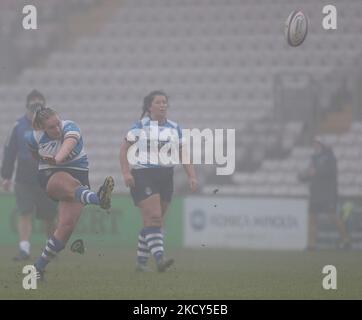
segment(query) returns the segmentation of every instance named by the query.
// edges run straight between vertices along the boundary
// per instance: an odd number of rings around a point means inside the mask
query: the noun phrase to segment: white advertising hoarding
[[[303,199],[254,198],[196,197],[185,198],[184,207],[184,233],[183,237],[184,247],[247,248],[252,249],[305,249],[307,242],[307,201]]]

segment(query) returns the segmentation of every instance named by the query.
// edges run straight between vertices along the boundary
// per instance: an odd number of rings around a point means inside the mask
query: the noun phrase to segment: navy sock
[[[48,263],[63,249],[64,249],[65,245],[63,242],[57,239],[53,236],[51,236],[48,240],[44,250],[43,251],[41,255],[38,259],[35,264],[36,269],[43,271]]]
[[[75,198],[80,202],[86,205],[89,204],[99,205],[100,203],[100,201],[98,195],[94,192],[90,190],[89,189],[88,187],[84,186],[80,186],[76,189],[75,194]]]
[[[147,262],[151,254],[146,241],[143,229],[142,229],[139,234],[138,238],[137,257],[137,261],[139,264],[146,265]]]
[[[157,262],[161,261],[163,258],[164,249],[163,242],[163,235],[160,227],[146,227],[143,229],[143,233],[147,243],[149,249],[152,254]]]

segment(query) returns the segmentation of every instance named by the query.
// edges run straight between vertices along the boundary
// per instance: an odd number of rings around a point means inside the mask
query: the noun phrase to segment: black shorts
[[[309,201],[309,212],[313,214],[328,213],[328,214],[337,212],[337,201],[331,199],[327,201],[323,201],[313,200],[313,199]]]
[[[139,202],[149,197],[154,194],[159,194],[162,201],[166,202],[170,202],[172,198],[173,190],[173,168],[143,168],[141,169],[133,169],[131,172],[134,178],[135,182],[135,187],[130,190],[135,205],[137,206]]]
[[[88,170],[86,171],[73,169],[63,168],[51,168],[53,169],[49,169],[39,170],[38,175],[39,182],[41,187],[44,189],[46,189],[49,180],[52,175],[57,172],[64,172],[68,173],[74,178],[78,180],[81,184],[81,185],[90,187],[89,179],[88,174]]]
[[[39,219],[52,219],[56,217],[57,211],[57,202],[53,201],[40,186],[36,184],[32,184],[22,183],[17,182],[14,187],[17,209],[20,215],[24,215],[36,213],[36,217]]]

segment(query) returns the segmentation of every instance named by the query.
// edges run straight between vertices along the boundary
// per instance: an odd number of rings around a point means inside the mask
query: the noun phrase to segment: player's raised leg
[[[92,191],[86,186],[81,185],[76,188],[74,196],[76,200],[84,204],[85,205],[89,204],[98,205],[103,209],[109,210],[111,206],[111,196],[114,186],[114,179],[110,176],[105,179],[103,185],[99,189],[97,193]]]

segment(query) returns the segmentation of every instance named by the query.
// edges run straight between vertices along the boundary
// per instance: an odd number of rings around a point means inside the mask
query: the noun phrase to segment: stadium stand
[[[289,48],[283,38],[283,22],[299,1],[281,0],[248,1],[232,0],[130,0],[117,2],[113,11],[104,19],[100,32],[78,36],[75,30],[72,48],[65,50],[50,45],[59,13],[81,15],[81,9],[96,0],[73,0],[60,8],[59,1],[51,0],[43,27],[46,31],[34,45],[47,52],[48,56],[41,65],[28,64],[12,84],[0,85],[0,136],[3,143],[11,122],[15,120],[24,103],[26,93],[33,88],[39,88],[46,96],[50,105],[55,107],[63,117],[75,119],[83,130],[86,145],[91,161],[91,183],[98,186],[105,175],[113,174],[116,178],[116,191],[123,192],[118,161],[119,145],[122,136],[132,122],[140,116],[142,97],[153,89],[163,89],[170,95],[171,103],[170,116],[187,128],[236,128],[237,156],[237,171],[221,190],[224,194],[304,196],[308,190],[296,181],[296,171],[304,168],[311,149],[297,144],[304,126],[300,120],[282,124],[275,119],[274,85],[276,75],[290,70],[306,73],[318,82],[326,81],[334,71],[346,69],[362,53],[361,24],[362,5],[359,0],[346,0],[346,5],[338,11],[340,18],[349,15],[349,26],[339,28],[333,36],[323,31],[320,22],[322,5],[312,0],[304,1],[303,7],[312,22],[307,40],[300,51]],[[341,194],[353,196],[362,193],[362,168],[356,160],[361,154],[351,144],[362,141],[362,123],[354,122],[347,133],[329,137],[339,159]],[[209,193],[217,187],[211,183],[216,170],[199,166],[204,193]],[[26,45],[24,34],[18,33],[13,41]],[[184,182],[180,175],[176,179],[180,191]],[[97,1],[100,9],[108,1]],[[61,43],[65,39],[55,38]]]

